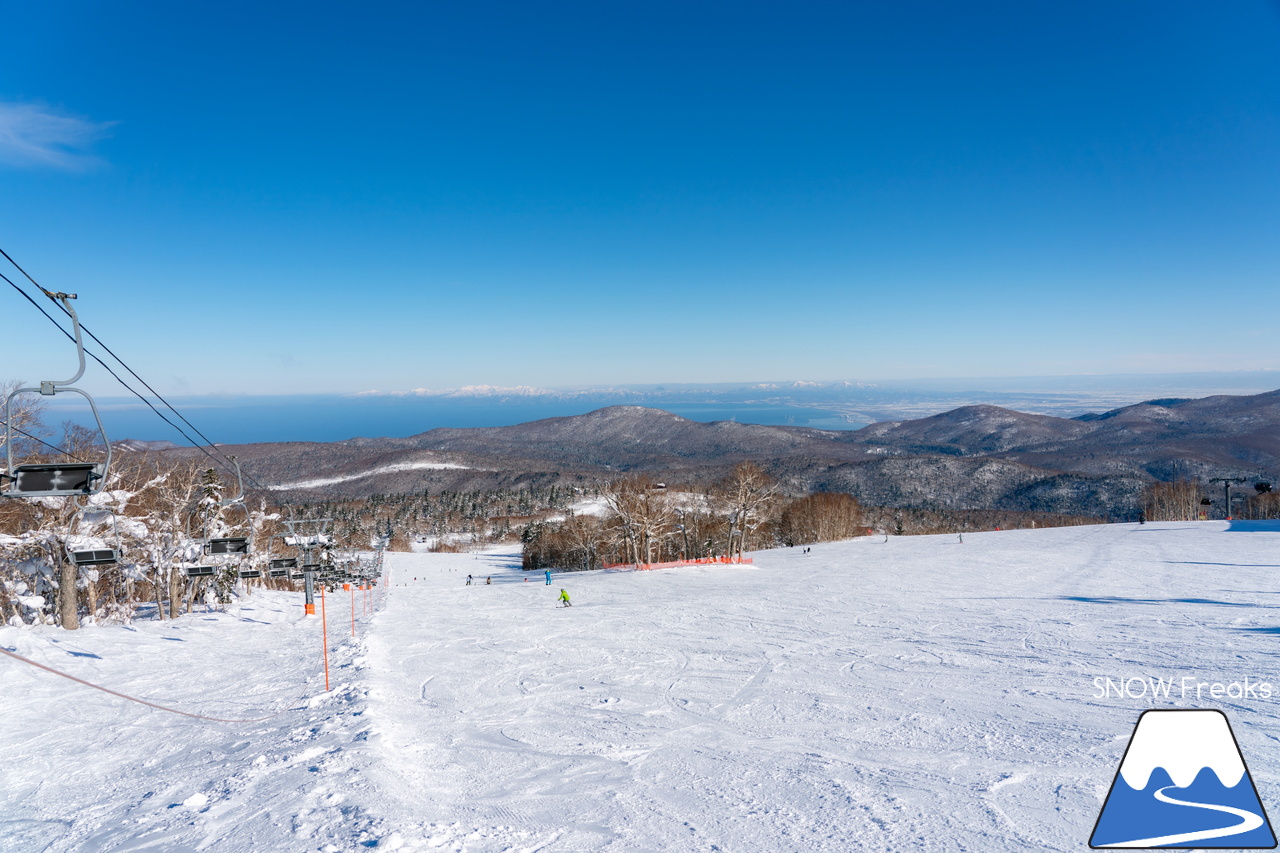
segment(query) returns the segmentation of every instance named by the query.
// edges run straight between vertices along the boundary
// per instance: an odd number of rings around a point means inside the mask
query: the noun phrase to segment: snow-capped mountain
[[[1143,714],[1119,771],[1126,784],[1137,790],[1145,789],[1153,771],[1160,766],[1167,772],[1174,785],[1183,788],[1190,786],[1203,769],[1211,769],[1224,787],[1235,787],[1246,772],[1225,715],[1215,710],[1179,710],[1175,711],[1154,711]]]

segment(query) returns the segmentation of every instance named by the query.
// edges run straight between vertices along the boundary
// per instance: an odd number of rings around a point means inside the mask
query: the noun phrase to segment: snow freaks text
[[[1164,699],[1252,699],[1267,700],[1278,694],[1271,683],[1248,677],[1239,680],[1227,682],[1205,681],[1197,677],[1185,676],[1177,678],[1145,677],[1114,678],[1098,676],[1093,679],[1094,690],[1093,698]]]

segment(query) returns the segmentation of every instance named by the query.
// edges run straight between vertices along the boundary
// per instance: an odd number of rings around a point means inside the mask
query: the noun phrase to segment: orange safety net
[[[609,569],[650,570],[695,565],[720,564],[753,564],[753,558],[740,558],[724,556],[698,558],[686,560],[652,563],[624,564],[604,564],[603,569]]]

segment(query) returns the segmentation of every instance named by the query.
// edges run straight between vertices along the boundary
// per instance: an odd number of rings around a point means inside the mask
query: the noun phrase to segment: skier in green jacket
[[[561,592],[558,600],[563,602],[564,606],[568,607],[572,606],[569,595],[565,589],[561,589]]]

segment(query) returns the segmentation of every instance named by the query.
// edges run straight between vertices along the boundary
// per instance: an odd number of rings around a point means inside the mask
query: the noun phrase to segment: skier
[[[486,585],[491,585],[492,582],[491,577],[487,577],[486,580]]]
[[[466,583],[468,586],[472,585],[473,581],[472,577],[469,573]]]
[[[552,576],[550,570],[546,570],[545,573],[545,579],[546,585],[551,585],[552,581]]]
[[[572,607],[569,595],[565,589],[561,589],[561,592],[558,600],[563,602],[565,607]]]

